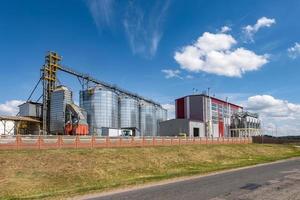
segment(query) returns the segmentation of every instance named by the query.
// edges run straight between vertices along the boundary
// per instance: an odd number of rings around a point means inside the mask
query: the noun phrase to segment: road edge
[[[160,186],[173,183],[179,182],[196,179],[206,177],[232,172],[238,171],[246,169],[252,168],[269,165],[274,164],[281,163],[289,161],[296,160],[300,159],[300,157],[293,157],[291,158],[263,163],[257,164],[241,167],[229,169],[222,170],[213,172],[209,172],[204,174],[188,176],[185,176],[168,179],[155,182],[147,183],[139,185],[135,185],[126,187],[124,188],[112,189],[108,191],[99,192],[97,193],[93,193],[82,195],[74,196],[76,197],[66,198],[69,200],[76,200],[89,199],[108,196],[125,192],[129,192],[141,189],[152,188],[150,187]]]

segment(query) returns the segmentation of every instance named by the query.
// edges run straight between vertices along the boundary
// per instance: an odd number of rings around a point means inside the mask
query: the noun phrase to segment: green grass
[[[75,150],[48,150],[0,151],[0,199],[62,199],[68,196],[108,190],[114,188],[123,187],[177,177],[208,173],[214,171],[239,167],[278,160],[293,157],[300,156],[300,148],[296,148],[291,145],[269,145],[250,144],[248,145],[194,145],[163,147],[135,148],[87,149]]]

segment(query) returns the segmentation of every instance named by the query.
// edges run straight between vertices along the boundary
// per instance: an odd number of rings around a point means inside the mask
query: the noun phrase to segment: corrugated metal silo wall
[[[167,119],[167,110],[161,107],[157,107],[156,109],[156,113],[157,127],[156,126],[157,130],[157,133],[159,133],[159,123],[163,121],[166,121]]]
[[[80,92],[80,105],[87,113],[87,119],[89,126],[90,130],[90,134],[95,135],[102,135],[102,127],[113,128],[119,128],[119,113],[118,100],[118,96],[115,92],[98,87],[90,89]]]
[[[139,104],[138,100],[125,96],[121,96],[120,99],[120,127],[123,128],[135,127],[135,128],[139,129],[139,118],[140,120],[139,113]]]
[[[141,135],[144,136],[156,136],[157,134],[157,126],[156,113],[156,109],[154,105],[149,103],[143,102],[140,106],[140,113]]]
[[[65,119],[65,114],[66,104],[68,103],[72,103],[72,92],[66,88],[65,87],[55,90],[51,95],[50,115],[50,133],[53,134],[62,134],[64,133]]]

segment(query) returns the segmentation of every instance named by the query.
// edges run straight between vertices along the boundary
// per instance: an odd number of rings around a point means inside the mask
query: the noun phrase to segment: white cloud
[[[173,104],[163,104],[162,107],[166,109],[167,109],[168,113],[168,119],[174,119],[175,117],[175,105]]]
[[[150,57],[154,56],[157,50],[160,41],[163,35],[162,27],[165,17],[167,11],[169,6],[169,0],[165,1],[157,1],[150,10],[150,12],[146,12],[136,3],[130,2],[126,11],[125,17],[123,21],[123,25],[125,29],[126,35],[128,39],[131,49],[134,54],[139,54]]]
[[[238,43],[231,35],[222,33],[212,34],[214,33],[205,32],[198,39],[194,44],[183,47],[182,50],[175,52],[174,59],[180,64],[181,68],[193,72],[198,72],[203,71],[209,73],[231,77],[241,77],[245,72],[258,70],[261,67],[268,62],[268,55],[257,55],[253,52],[242,47],[238,48],[234,48],[232,47]]]
[[[87,4],[88,7],[95,23],[98,29],[102,29],[104,25],[105,26],[110,26],[111,24],[114,9],[113,8],[114,4],[114,0],[100,0],[102,1],[96,0],[86,0]]]
[[[300,43],[297,43],[296,41],[295,45],[289,48],[288,49],[288,53],[289,57],[293,58],[291,59],[296,59],[299,55],[300,57]]]
[[[165,69],[162,69],[164,70],[160,70],[165,74],[165,78],[168,79],[173,78],[177,78],[182,79],[182,77],[180,75],[181,71],[180,73],[180,70]]]
[[[231,28],[228,26],[223,26],[220,31],[220,33],[226,33],[231,31]]]
[[[0,105],[0,115],[16,115],[18,112],[19,111],[18,106],[22,104],[23,102],[24,104],[24,101],[18,100],[12,100],[10,101],[6,101],[5,103],[1,104]]]
[[[107,27],[112,28],[114,24],[120,25],[121,28],[124,29],[124,33],[128,40],[130,48],[134,54],[139,54],[146,57],[153,57],[156,52],[163,34],[163,23],[171,0],[162,1],[156,0],[148,9],[144,9],[142,5],[145,2],[141,1],[116,2],[115,0],[85,0],[98,30],[102,30]]]
[[[252,96],[248,98],[247,102],[245,104],[246,109],[255,112],[259,113],[261,118],[263,121],[264,128],[270,135],[270,130],[274,134],[276,128],[279,135],[300,135],[300,104],[296,104],[288,102],[287,100],[277,99],[272,96],[268,95],[255,95],[257,96]]]
[[[276,19],[264,17],[260,17],[262,18],[258,19],[255,25],[248,25],[242,28],[245,34],[246,38],[247,39],[253,42],[253,37],[256,32],[260,29],[264,27],[269,27],[277,22],[274,20]]]
[[[300,117],[300,104],[296,104],[290,103],[286,100],[276,99],[272,96],[268,95],[257,95],[248,98],[248,102],[247,107],[248,108],[252,110],[258,110],[262,113],[267,115],[268,117],[283,118],[296,119],[294,118]]]

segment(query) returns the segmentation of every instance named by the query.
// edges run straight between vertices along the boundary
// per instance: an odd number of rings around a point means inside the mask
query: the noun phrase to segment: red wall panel
[[[181,99],[177,99],[176,102],[176,117],[177,119],[181,119],[185,118],[185,109],[184,102],[184,98],[179,98]]]

